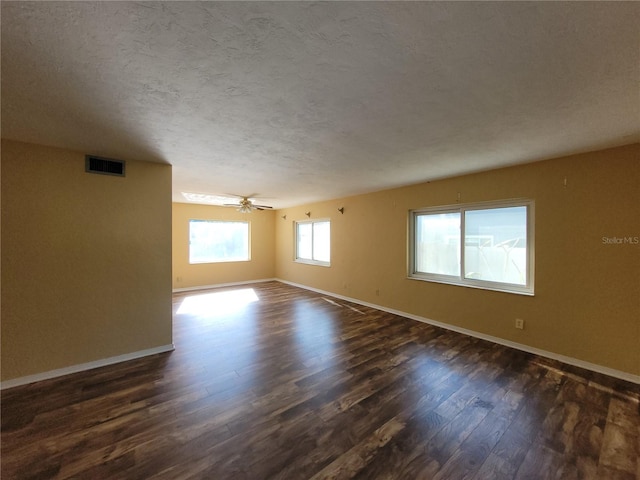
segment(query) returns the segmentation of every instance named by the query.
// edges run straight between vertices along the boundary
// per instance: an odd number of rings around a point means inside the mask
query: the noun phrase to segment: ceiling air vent
[[[89,155],[85,155],[85,172],[92,173],[109,175],[120,176],[125,176],[125,161],[103,158]]]

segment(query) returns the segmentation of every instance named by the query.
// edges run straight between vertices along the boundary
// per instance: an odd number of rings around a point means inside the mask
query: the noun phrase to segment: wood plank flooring
[[[174,335],[176,351],[4,391],[1,400],[1,479],[73,478],[78,479],[472,479],[640,479],[640,387],[411,320],[275,282],[174,295]]]

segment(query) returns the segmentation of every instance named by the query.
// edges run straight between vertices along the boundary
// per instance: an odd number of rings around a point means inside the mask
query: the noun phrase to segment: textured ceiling
[[[2,1],[2,137],[61,147],[114,158],[158,161],[173,164],[174,201],[186,201],[179,192],[260,194],[263,203],[284,207],[638,141],[640,133],[639,65],[640,3],[504,2],[15,2]]]

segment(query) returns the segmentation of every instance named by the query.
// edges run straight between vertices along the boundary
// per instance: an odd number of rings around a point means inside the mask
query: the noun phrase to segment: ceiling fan
[[[253,194],[248,196],[244,196],[232,194],[231,195],[239,198],[238,203],[228,204],[223,204],[223,206],[238,207],[237,210],[242,213],[249,213],[253,210],[269,210],[273,208],[273,207],[265,205],[257,205],[253,203],[252,198],[253,197],[257,196],[257,194]]]

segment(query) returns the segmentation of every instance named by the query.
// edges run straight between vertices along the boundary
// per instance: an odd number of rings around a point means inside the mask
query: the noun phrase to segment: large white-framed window
[[[206,263],[229,262],[250,261],[249,221],[227,221],[192,219],[189,222],[189,264]]]
[[[331,249],[330,240],[330,221],[327,219],[316,220],[300,221],[295,222],[295,261],[298,262],[326,266],[330,266],[330,253]]]
[[[529,295],[534,295],[534,201],[529,199],[503,201],[427,208],[410,211],[409,232],[409,278],[458,285]]]

